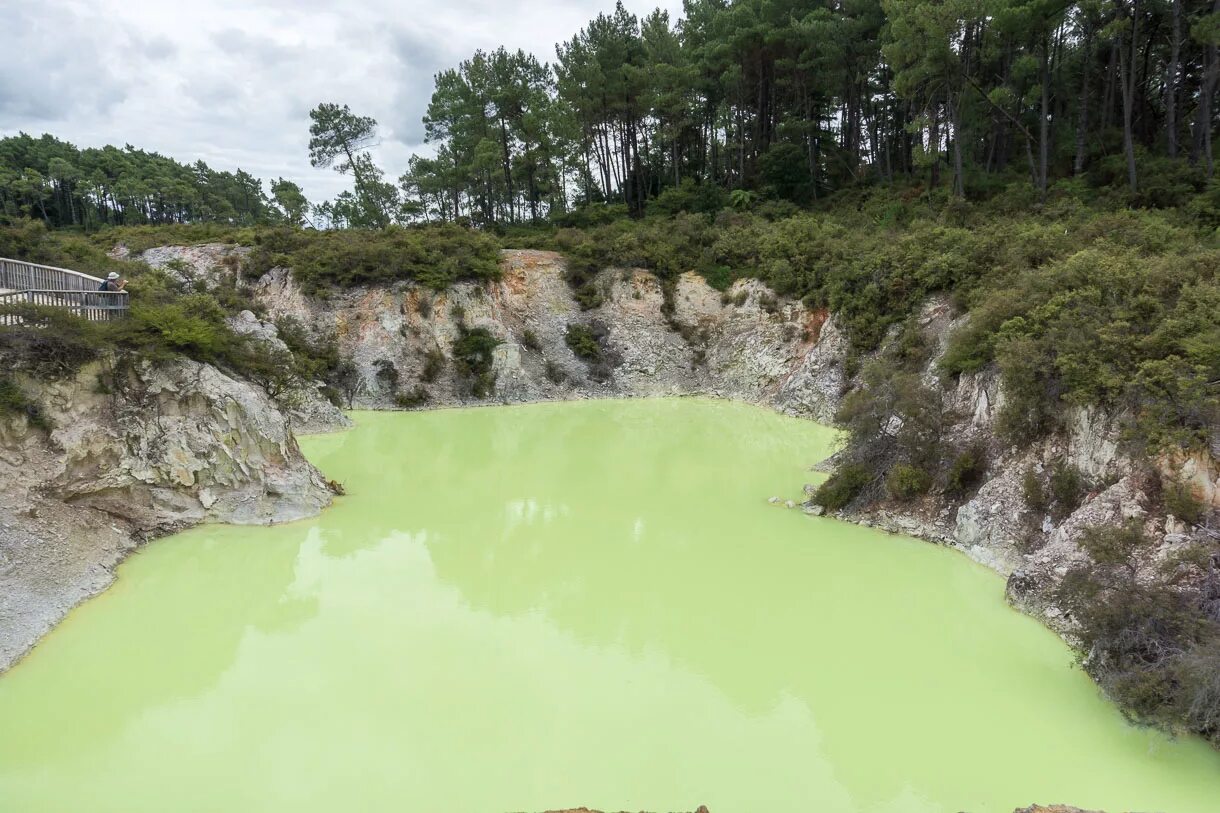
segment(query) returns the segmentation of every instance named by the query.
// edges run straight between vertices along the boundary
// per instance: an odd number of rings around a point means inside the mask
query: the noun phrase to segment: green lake
[[[1038,800],[1107,809],[1197,813],[1220,811],[1220,756],[1201,743],[1132,727],[1097,692],[1058,637],[1004,605],[1003,579],[955,551],[767,504],[771,495],[800,500],[808,468],[832,448],[832,430],[744,405],[693,399],[548,404],[410,413],[358,413],[352,432],[302,439],[306,454],[349,492],[319,518],[277,527],[205,526],[156,542],[125,563],[113,588],[82,606],[0,682],[0,812],[403,811],[410,813],[493,813],[585,805],[605,810],[688,810],[705,803],[713,813],[1005,813]]]

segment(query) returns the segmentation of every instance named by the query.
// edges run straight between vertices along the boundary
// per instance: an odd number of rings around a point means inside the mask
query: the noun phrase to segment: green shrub
[[[1080,663],[1131,719],[1140,722],[1196,732],[1220,746],[1220,687],[1215,680],[1220,663],[1220,625],[1208,608],[1220,583],[1207,565],[1198,566],[1186,582],[1202,582],[1198,590],[1139,579],[1133,562],[1141,548],[1149,544],[1137,524],[1117,528],[1105,527],[1088,529],[1080,541],[1090,560],[1071,569],[1056,591],[1055,599],[1077,623]]]
[[[1165,482],[1162,489],[1162,497],[1165,509],[1167,513],[1191,525],[1198,525],[1203,519],[1205,511],[1203,502],[1195,494],[1189,485],[1175,479]]]
[[[25,372],[40,378],[51,379],[69,376],[93,358],[109,343],[105,326],[79,318],[64,309],[21,305],[0,309],[0,313],[6,313],[21,319],[21,324],[0,327],[0,363],[6,372]]]
[[[842,509],[858,496],[864,488],[870,484],[874,478],[872,473],[866,466],[858,464],[850,464],[841,467],[819,486],[812,498],[813,502],[824,507],[828,512]]]
[[[395,402],[398,407],[406,409],[416,408],[425,404],[431,400],[431,395],[428,390],[421,385],[417,385],[408,393],[400,393],[395,396]]]
[[[319,380],[329,383],[335,369],[341,360],[336,336],[332,333],[311,334],[298,319],[291,317],[283,317],[276,321],[277,335],[285,344],[293,356],[297,372],[301,378],[308,381]]]
[[[954,497],[961,497],[973,490],[981,481],[986,470],[986,450],[980,446],[973,446],[964,450],[955,456],[950,465],[946,477],[946,493]]]
[[[438,348],[430,348],[425,355],[425,360],[420,377],[422,381],[429,383],[435,382],[439,378],[443,371],[445,366],[446,360],[444,353]]]
[[[1045,514],[1049,508],[1051,500],[1043,483],[1042,478],[1032,466],[1025,469],[1022,477],[1022,494],[1025,505],[1036,514]]]
[[[398,386],[400,375],[394,363],[389,358],[379,358],[374,363],[374,367],[376,368],[375,377],[381,387],[390,392],[395,392]]]
[[[927,493],[932,483],[932,476],[922,469],[908,464],[898,464],[892,468],[885,478],[887,492],[892,498],[903,501],[909,501]]]
[[[561,367],[552,361],[546,361],[545,374],[548,380],[557,385],[564,384],[567,380],[567,376]]]
[[[502,343],[485,328],[469,329],[462,327],[459,339],[453,345],[453,357],[456,370],[469,386],[471,394],[478,398],[487,398],[494,392],[495,376],[492,370],[494,349]]]
[[[535,332],[530,329],[525,329],[521,335],[521,340],[522,346],[526,349],[537,352],[541,350],[541,343]]]
[[[41,406],[27,396],[21,388],[10,378],[6,376],[0,376],[0,416],[19,415],[25,417],[30,425],[48,432],[52,428],[50,422]]]
[[[1051,468],[1049,479],[1049,491],[1052,502],[1052,513],[1056,520],[1064,519],[1071,514],[1081,505],[1086,489],[1085,481],[1079,470],[1063,461],[1056,461]]]
[[[393,227],[383,230],[320,230],[267,229],[257,232],[251,259],[251,272],[259,276],[275,266],[290,267],[295,278],[307,292],[315,292],[326,286],[348,287],[414,281],[434,291],[442,291],[459,280],[487,280],[499,278],[498,247],[494,237],[486,233],[451,224],[429,224],[409,227]]]
[[[600,360],[602,356],[602,347],[593,331],[589,326],[577,323],[567,324],[565,336],[565,343],[577,357],[590,362],[595,362]]]

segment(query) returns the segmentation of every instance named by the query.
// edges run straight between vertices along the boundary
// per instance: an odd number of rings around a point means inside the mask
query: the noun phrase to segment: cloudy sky
[[[0,134],[48,132],[82,147],[128,143],[188,162],[201,159],[218,169],[244,169],[267,180],[282,176],[298,182],[313,201],[332,196],[347,185],[336,173],[308,166],[308,111],[322,100],[343,103],[378,120],[382,139],[376,159],[393,178],[402,172],[411,153],[423,149],[422,120],[436,71],[455,65],[478,48],[522,48],[553,62],[555,42],[568,38],[599,12],[613,9],[613,0],[188,0],[44,0],[38,3],[6,3],[0,34],[0,52],[9,55],[0,69]],[[625,0],[624,5],[638,15],[660,5],[677,18],[682,0]]]

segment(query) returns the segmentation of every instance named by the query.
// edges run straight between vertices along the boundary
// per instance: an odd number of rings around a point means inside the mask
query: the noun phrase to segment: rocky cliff
[[[320,474],[302,457],[287,420],[259,387],[229,377],[212,367],[185,360],[163,365],[116,370],[111,359],[84,367],[74,378],[58,382],[26,382],[38,395],[51,429],[32,427],[24,417],[0,421],[0,671],[8,667],[73,606],[111,583],[115,565],[142,540],[205,521],[251,524],[277,523],[314,515],[330,502],[330,492]]]
[[[355,407],[381,408],[599,397],[705,394],[762,404],[790,414],[828,422],[855,381],[846,373],[848,345],[833,315],[782,299],[755,280],[739,280],[723,294],[692,273],[680,278],[668,296],[656,277],[637,269],[607,269],[595,278],[601,304],[584,311],[563,279],[563,258],[551,252],[513,250],[502,253],[502,280],[488,285],[462,283],[439,295],[411,284],[330,292],[324,299],[305,296],[287,269],[275,269],[253,284],[272,318],[288,316],[337,335],[343,353],[354,359],[360,375],[349,394]],[[942,394],[953,438],[985,446],[990,463],[980,485],[960,503],[935,494],[918,503],[879,503],[839,514],[843,518],[953,546],[1008,577],[1011,600],[1064,633],[1071,627],[1050,598],[1059,579],[1084,555],[1077,542],[1084,527],[1140,519],[1155,544],[1138,565],[1150,573],[1192,535],[1178,519],[1157,514],[1130,460],[1122,453],[1115,419],[1094,410],[1075,410],[1069,417],[1069,431],[1017,450],[998,441],[993,424],[1005,397],[994,370],[966,375],[947,383],[938,377],[935,364],[961,319],[946,301],[932,300],[917,317],[932,352],[922,378]],[[1022,494],[1023,473],[1063,463],[1079,470],[1093,487],[1078,507],[1064,516],[1033,515]],[[475,396],[453,352],[464,331],[484,329],[499,342],[493,352],[494,391],[485,399]],[[1198,455],[1185,465],[1198,495],[1218,505],[1220,468],[1212,456]],[[593,353],[578,353],[568,338],[573,325],[598,342]]]
[[[290,316],[319,329],[335,331],[343,353],[355,361],[362,377],[351,400],[357,407],[390,408],[401,402],[400,395],[420,389],[430,405],[604,397],[707,394],[771,405],[786,412],[829,421],[846,384],[842,365],[847,346],[832,317],[793,302],[783,302],[757,281],[739,281],[726,293],[715,290],[696,274],[683,275],[672,293],[672,313],[666,316],[666,295],[655,276],[633,268],[602,271],[596,282],[603,299],[598,307],[583,311],[563,278],[563,258],[552,252],[516,250],[503,252],[503,279],[488,286],[464,282],[439,295],[411,284],[330,292],[324,299],[305,296],[287,269],[274,269],[254,285],[271,318]],[[488,400],[474,396],[460,366],[453,363],[453,351],[464,330],[485,329],[500,343],[493,351],[494,392]],[[571,325],[589,329],[599,343],[595,358],[580,358],[566,341]]]

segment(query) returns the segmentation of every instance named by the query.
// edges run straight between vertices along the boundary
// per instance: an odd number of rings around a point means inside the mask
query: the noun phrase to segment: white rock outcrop
[[[322,476],[302,457],[288,422],[258,386],[231,378],[212,367],[185,359],[170,363],[113,371],[109,361],[86,366],[72,379],[39,385],[39,397],[52,426],[49,434],[16,417],[0,422],[0,671],[12,663],[74,605],[104,588],[113,578],[113,567],[143,539],[205,521],[251,524],[277,523],[314,515],[329,503],[332,494]]]

